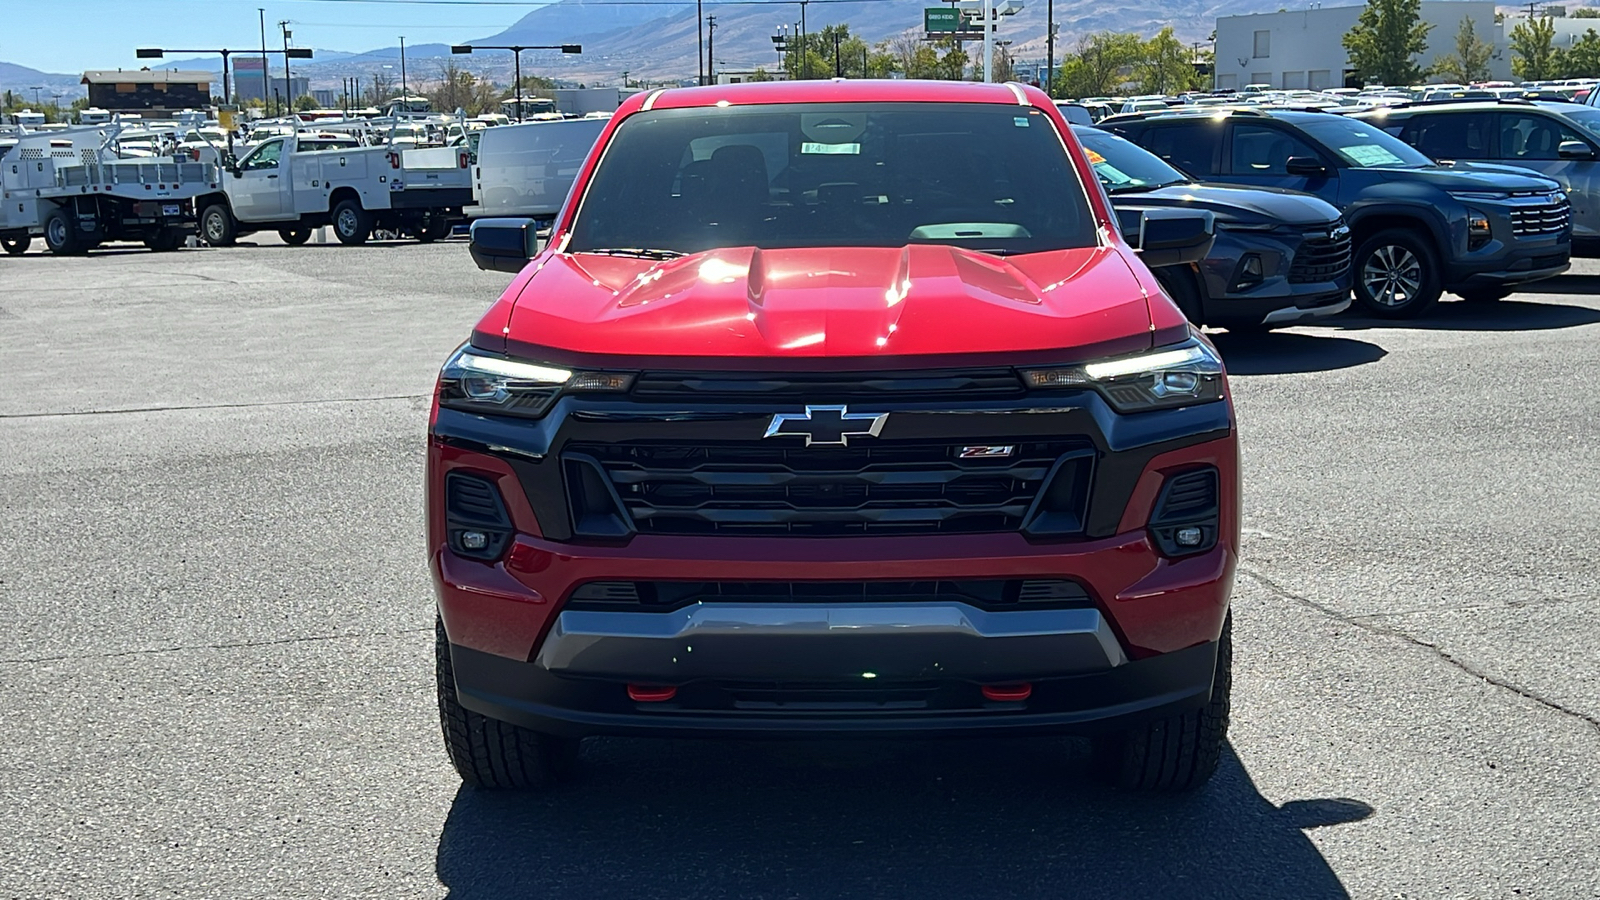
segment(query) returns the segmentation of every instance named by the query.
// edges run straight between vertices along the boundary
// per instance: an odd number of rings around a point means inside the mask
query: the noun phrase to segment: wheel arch
[[[331,213],[338,205],[346,200],[353,200],[365,210],[360,193],[356,188],[347,185],[336,188],[329,194],[328,203],[328,212]]]
[[[1382,210],[1356,211],[1346,218],[1351,231],[1351,249],[1359,247],[1367,238],[1381,231],[1399,228],[1417,231],[1427,236],[1442,261],[1449,259],[1448,233],[1444,223],[1436,220],[1434,216],[1419,209],[1408,209],[1401,211],[1386,211]]]

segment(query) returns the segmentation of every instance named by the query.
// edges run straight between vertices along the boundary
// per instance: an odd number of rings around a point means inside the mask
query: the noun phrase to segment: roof
[[[1020,85],[966,82],[897,79],[891,80],[835,79],[759,82],[670,89],[644,95],[653,109],[709,107],[724,101],[731,105],[747,105],[819,102],[959,102],[1031,105],[1032,101],[1021,99],[1029,92],[1038,90]]]
[[[1533,100],[1522,98],[1504,98],[1500,100],[1466,100],[1447,102],[1423,103],[1368,110],[1357,115],[1362,118],[1391,117],[1402,118],[1417,114],[1430,114],[1443,112],[1482,111],[1524,108],[1538,108],[1557,115],[1589,108],[1582,104],[1568,102]]]
[[[215,77],[213,73],[199,70],[166,70],[135,69],[131,70],[88,70],[84,72],[80,84],[136,83],[176,83],[189,84],[210,83]]]

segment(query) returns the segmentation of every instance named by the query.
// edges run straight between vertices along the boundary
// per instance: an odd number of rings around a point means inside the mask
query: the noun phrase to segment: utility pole
[[[1047,0],[1047,58],[1045,70],[1045,82],[1044,89],[1048,97],[1053,98],[1053,78],[1054,58],[1055,26],[1053,18],[1053,0]]]
[[[262,101],[264,108],[267,104],[269,99],[269,85],[268,58],[266,44],[265,31],[264,8],[257,8],[260,20],[262,76]],[[271,115],[270,109],[267,115]]]
[[[697,60],[698,68],[697,85],[706,86],[704,22],[703,5],[702,0],[696,0],[697,16]]]
[[[407,85],[405,50],[405,37],[400,35],[400,60],[402,72],[402,89],[401,96],[403,104],[407,103],[409,95]]]
[[[801,36],[801,54],[800,63],[801,73],[800,78],[804,79],[809,76],[808,53],[808,42],[806,24],[806,6],[807,0],[800,0],[801,14],[800,32]]]
[[[714,52],[714,35],[716,27],[716,15],[707,16],[708,33],[707,46],[707,73],[712,84],[716,83]]]
[[[840,54],[841,33],[836,30],[833,35],[833,40],[835,51],[835,78],[842,78],[842,68]]]
[[[983,51],[984,63],[984,82],[989,83],[994,82],[993,71],[994,45],[994,17],[993,0],[984,0],[983,9],[984,47]]]
[[[292,114],[294,101],[292,86],[290,65],[288,59],[288,42],[292,32],[287,28],[288,20],[282,20],[277,23],[282,31],[285,60],[285,79],[284,94],[287,100],[286,111]]]

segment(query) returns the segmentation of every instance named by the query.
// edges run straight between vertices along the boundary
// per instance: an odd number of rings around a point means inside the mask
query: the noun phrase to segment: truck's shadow
[[[1222,356],[1229,374],[1233,376],[1303,373],[1349,368],[1377,361],[1386,355],[1386,351],[1375,344],[1346,337],[1283,332],[1256,334],[1227,332],[1209,335]]]
[[[1085,777],[1086,756],[1079,741],[1025,740],[766,744],[612,740],[590,743],[578,782],[545,796],[498,795],[463,789],[456,797],[439,842],[436,873],[456,900],[534,897],[563,898],[725,897],[910,898],[1137,897],[1323,898],[1348,895],[1302,829],[1354,822],[1373,813],[1364,802],[1341,799],[1297,800],[1277,808],[1261,796],[1230,749],[1214,781],[1195,796],[1129,797],[1096,786]]]

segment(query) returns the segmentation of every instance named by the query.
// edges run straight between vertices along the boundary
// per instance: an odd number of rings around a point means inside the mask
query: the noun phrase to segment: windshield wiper
[[[1135,184],[1122,185],[1108,189],[1108,193],[1113,194],[1128,193],[1138,191],[1149,191],[1172,185],[1187,183],[1187,179],[1178,179],[1176,180],[1157,183]]]
[[[581,253],[666,260],[686,256],[684,252],[668,249],[646,248],[599,248],[570,251],[574,253]]]

